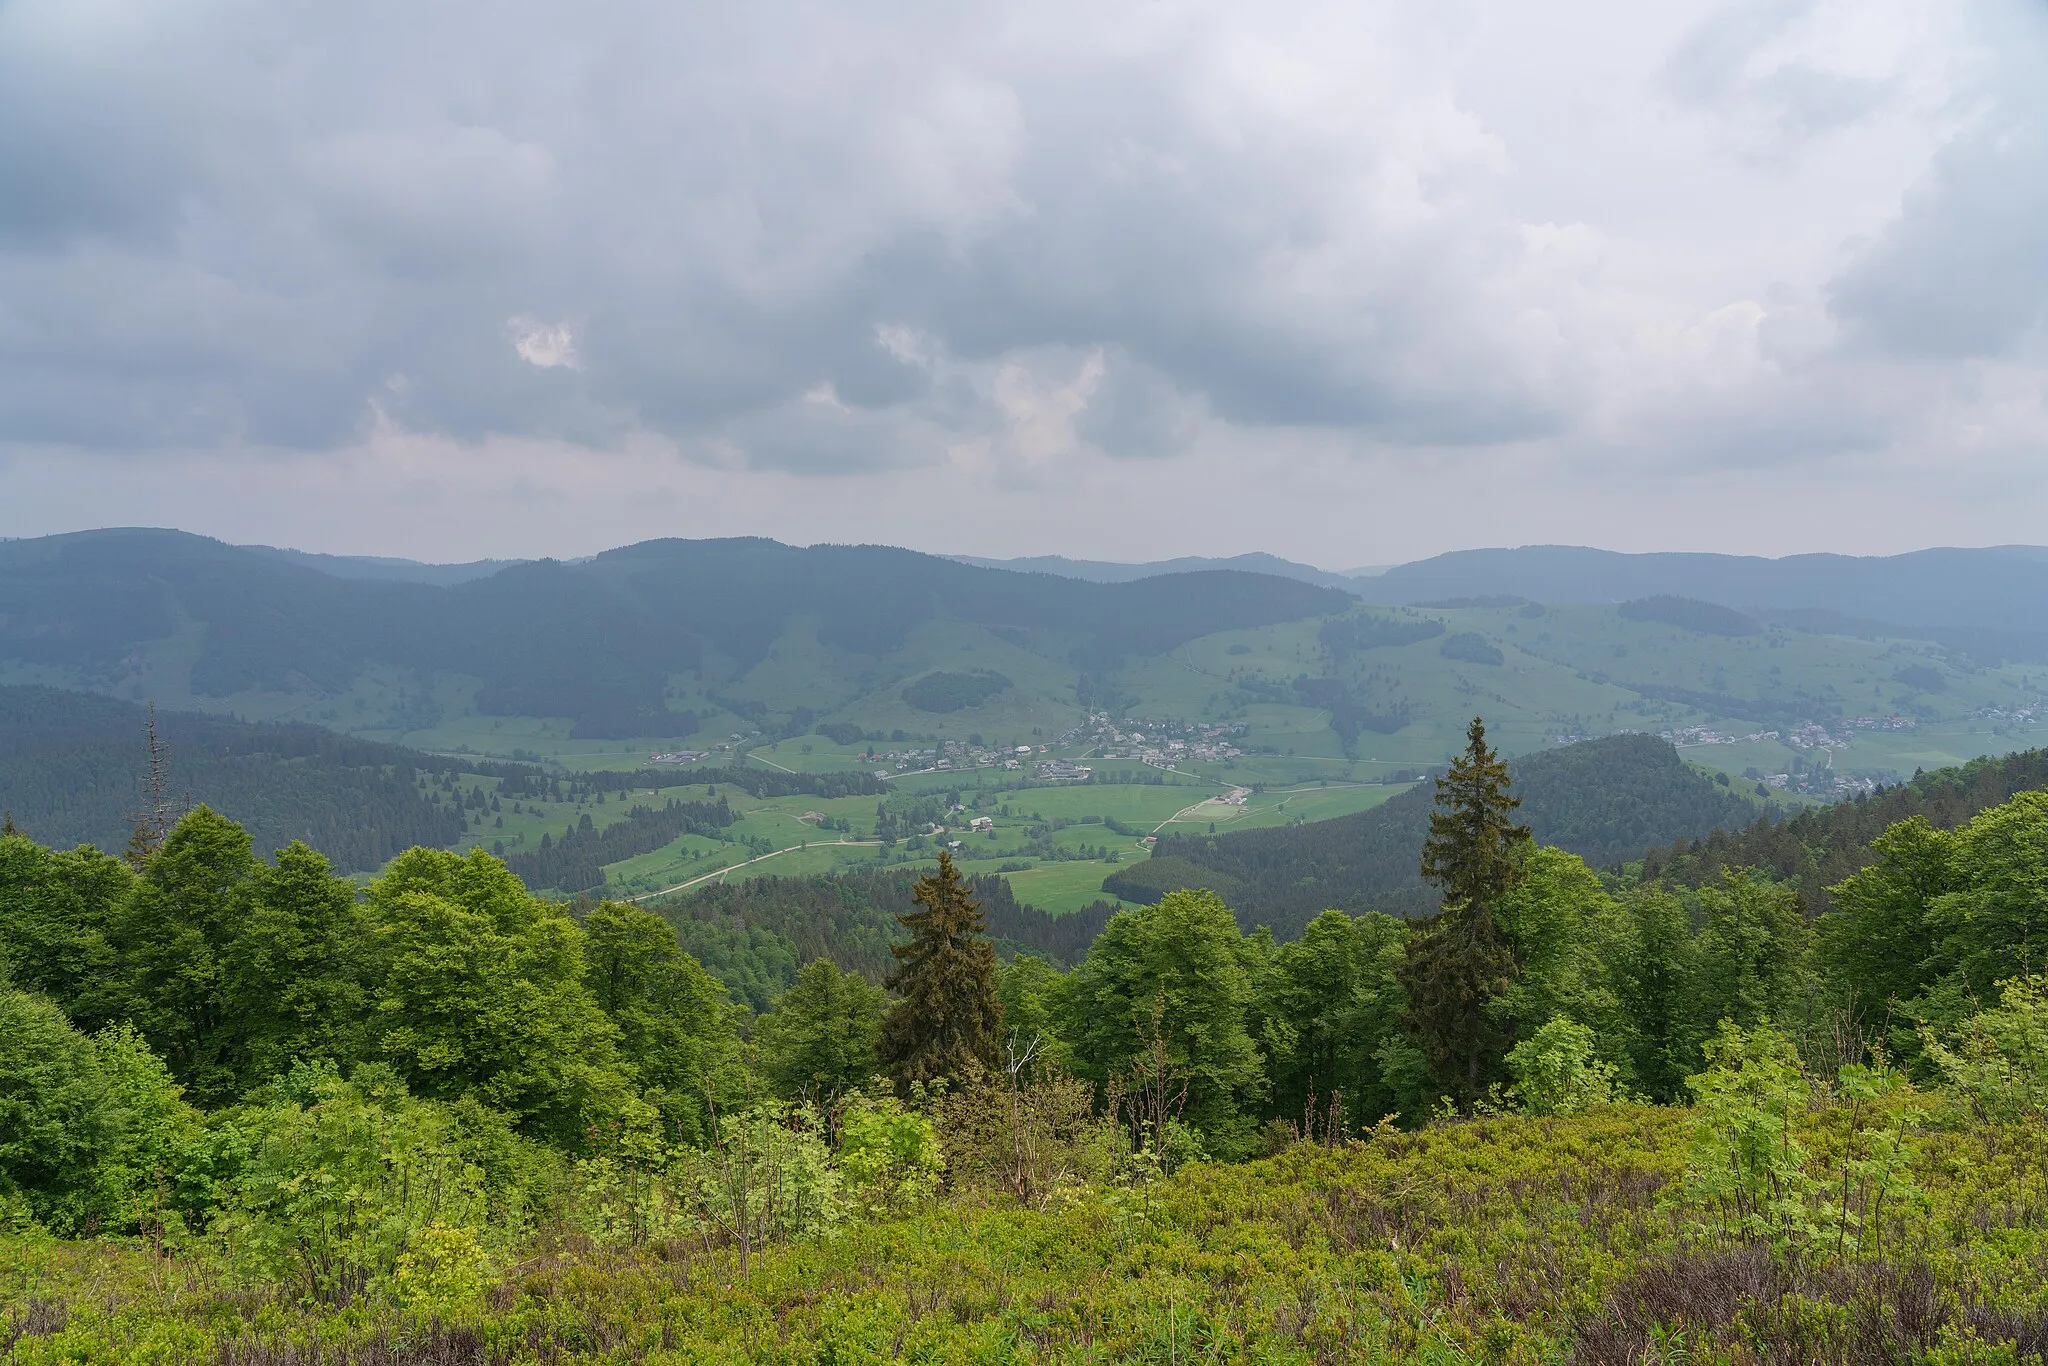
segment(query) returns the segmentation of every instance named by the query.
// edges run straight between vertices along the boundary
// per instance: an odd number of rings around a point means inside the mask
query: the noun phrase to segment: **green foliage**
[[[452,1226],[475,1232],[491,1222],[485,1172],[467,1159],[448,1109],[412,1097],[389,1068],[363,1067],[347,1082],[331,1070],[301,1069],[276,1103],[240,1114],[252,1140],[251,1152],[214,1227],[238,1267],[311,1300],[347,1306],[383,1284],[409,1250],[415,1254],[410,1280],[446,1289],[438,1264],[450,1239],[430,1233],[425,1246],[416,1241],[431,1228]]]
[[[1928,1033],[1926,1053],[1939,1072],[1980,1118],[1995,1120],[2028,1119],[2037,1122],[2048,1115],[2048,977],[2037,975],[2003,982],[1998,1006],[1973,1015],[1945,1041]]]
[[[1444,658],[1461,662],[1501,666],[1505,657],[1500,648],[1478,633],[1460,632],[1445,637],[1438,650]]]
[[[856,974],[843,972],[827,958],[807,963],[790,988],[777,999],[774,1010],[758,1019],[753,1030],[761,1072],[781,1097],[831,1106],[843,1092],[866,1085],[880,1070],[876,1047],[888,1001],[882,989]]]
[[[931,1198],[937,1190],[946,1165],[933,1122],[927,1116],[908,1109],[893,1095],[871,1096],[856,1091],[845,1098],[837,1113],[838,1147],[836,1163],[843,1176],[845,1195],[857,1212],[870,1216],[904,1210]]]
[[[1265,1087],[1262,1057],[1248,1026],[1263,966],[1221,900],[1208,892],[1172,892],[1155,905],[1117,914],[1071,980],[1069,1037],[1080,1073],[1104,1086],[1116,1083],[1154,1096],[1147,1122],[1157,1132],[1178,1111],[1221,1152],[1243,1151],[1250,1143],[1246,1106],[1260,1099]]]
[[[1002,1003],[996,991],[994,949],[986,934],[986,921],[947,853],[941,851],[937,869],[919,880],[912,892],[918,909],[898,917],[911,939],[891,948],[898,965],[885,982],[900,998],[883,1019],[877,1053],[902,1090],[912,1085],[959,1081],[975,1066],[993,1065],[1001,1045]]]
[[[1486,743],[1483,721],[1474,717],[1467,731],[1467,749],[1436,784],[1436,804],[1422,848],[1422,874],[1443,889],[1443,905],[1437,916],[1410,937],[1399,977],[1406,1000],[1404,1027],[1430,1064],[1437,1081],[1467,1103],[1477,1099],[1504,1049],[1500,1005],[1517,977],[1514,946],[1496,918],[1505,900],[1525,875],[1520,853],[1530,842],[1530,830],[1510,820],[1520,800],[1508,793],[1508,770]]]
[[[1765,1024],[1747,1029],[1725,1020],[1704,1048],[1708,1068],[1687,1081],[1696,1099],[1693,1136],[1684,1176],[1683,1197],[1696,1231],[1709,1237],[1765,1243],[1781,1251],[1803,1246],[1822,1233],[1815,1214],[1820,1183],[1808,1170],[1808,1151],[1797,1130],[1811,1095],[1792,1040]]]
[[[738,1093],[739,1044],[733,1009],[724,987],[681,949],[673,929],[657,915],[625,904],[604,902],[584,919],[582,942],[587,984],[595,1001],[618,1031],[620,1057],[635,1070],[645,1098],[660,1112],[668,1134],[684,1143],[699,1144],[708,1136],[707,1099],[732,1100]]]
[[[581,931],[559,906],[532,897],[502,864],[479,851],[464,856],[417,848],[398,859],[368,890],[376,981],[369,1025],[372,1052],[390,1062],[411,1089],[428,1098],[449,1099],[467,1095],[514,1118],[526,1132],[572,1146],[590,1125],[617,1118],[637,1104],[617,1063],[617,1032],[585,985]]]
[[[1731,1021],[1747,1029],[1771,1019],[1788,1020],[1805,1016],[1812,988],[1806,957],[1808,927],[1795,891],[1755,875],[1729,872],[1718,887],[1707,887],[1698,894],[1699,930],[1694,955],[1689,1008],[1695,1037],[1704,1039],[1721,1021]]]
[[[1508,1052],[1505,1062],[1520,1103],[1529,1114],[1541,1116],[1570,1116],[1616,1099],[1615,1067],[1597,1057],[1594,1031],[1561,1015],[1545,1024]]]
[[[122,963],[118,1016],[132,1021],[197,1098],[214,1102],[233,1095],[240,1088],[227,1027],[237,1003],[230,997],[226,980],[226,950],[251,909],[257,865],[246,830],[201,806],[179,821],[144,865],[136,887],[119,912],[112,936]]]
[[[1011,679],[991,670],[978,670],[970,672],[935,671],[919,678],[901,689],[902,700],[920,711],[943,714],[977,706],[1013,685]]]
[[[1344,1114],[1366,1126],[1391,1113],[1420,1117],[1427,1100],[1413,1085],[1415,1067],[1401,1065],[1409,1049],[1397,1026],[1403,1002],[1398,976],[1410,930],[1404,923],[1378,913],[1355,917],[1328,910],[1311,922],[1301,938],[1278,948],[1259,1009],[1272,1089],[1270,1110],[1290,1119],[1326,1107],[1335,1099]]]
[[[1623,601],[1616,610],[1624,620],[1661,623],[1700,633],[1726,637],[1742,637],[1760,634],[1763,628],[1756,620],[1731,608],[1696,599],[1666,595]]]
[[[93,1232],[117,1214],[108,1204],[100,1173],[101,1156],[120,1140],[124,1118],[91,1042],[76,1032],[60,1010],[46,999],[0,988],[0,1200],[21,1199],[36,1218],[61,1233]]]

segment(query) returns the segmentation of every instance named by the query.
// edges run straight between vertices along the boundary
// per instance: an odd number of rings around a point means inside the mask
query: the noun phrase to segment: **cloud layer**
[[[2048,303],[2048,13],[2018,0],[1701,0],[1661,7],[1578,0],[1540,10],[1396,0],[1359,5],[818,3],[351,6],[12,0],[0,5],[0,473],[17,493],[0,534],[115,521],[172,521],[237,537],[430,555],[582,550],[659,531],[897,540],[938,548],[1150,553],[1264,548],[1353,564],[1490,540],[1889,550],[1936,540],[2041,539]],[[904,514],[928,498],[971,511],[975,532]]]

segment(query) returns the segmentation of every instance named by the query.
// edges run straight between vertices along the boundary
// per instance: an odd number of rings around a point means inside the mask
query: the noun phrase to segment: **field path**
[[[622,898],[630,904],[670,894],[715,879],[722,879],[732,871],[784,854],[814,847],[839,846],[875,846],[881,844],[880,840],[861,840],[844,839],[835,841],[809,841],[779,849],[713,871],[670,887],[632,897]]]

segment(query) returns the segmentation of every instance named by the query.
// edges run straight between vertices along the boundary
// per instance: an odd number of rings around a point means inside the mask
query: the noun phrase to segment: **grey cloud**
[[[2000,357],[2038,340],[2048,313],[2048,90],[2044,90],[2039,63],[2048,46],[2048,23],[2041,24],[2022,71],[2008,68],[1989,108],[1942,152],[1931,176],[1909,196],[1900,214],[1830,286],[1829,305],[1848,330],[1848,345],[1893,355],[1933,359]]]
[[[1340,211],[1340,184],[1374,165],[1331,166],[1344,135],[1298,139],[1285,127],[1205,128],[1177,50],[1054,58],[1005,51],[999,14],[908,4],[854,18],[801,4],[741,11],[603,6],[576,28],[521,6],[347,7],[283,17],[252,2],[155,18],[158,64],[64,25],[59,0],[18,0],[6,13],[0,73],[58,70],[62,78],[5,83],[0,203],[12,204],[0,257],[0,356],[15,379],[0,381],[0,437],[97,445],[228,442],[318,447],[344,439],[376,408],[431,432],[533,432],[598,443],[638,425],[697,440],[782,410],[825,381],[851,409],[897,410],[929,393],[931,378],[875,347],[876,327],[904,321],[934,333],[962,359],[1043,345],[1117,347],[1234,422],[1360,426],[1403,441],[1485,441],[1557,429],[1559,402],[1490,327],[1485,284],[1500,246],[1421,193],[1422,224]],[[582,371],[543,374],[510,352],[503,324],[514,316],[575,319]]]

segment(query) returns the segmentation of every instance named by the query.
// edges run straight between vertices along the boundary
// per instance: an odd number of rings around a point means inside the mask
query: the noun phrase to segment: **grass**
[[[1250,1165],[1194,1165],[1157,1184],[1080,1189],[1042,1212],[957,1196],[896,1219],[852,1223],[820,1238],[755,1253],[744,1271],[732,1251],[694,1239],[610,1250],[545,1219],[479,1298],[428,1315],[375,1297],[345,1311],[299,1304],[237,1276],[203,1248],[165,1258],[136,1242],[60,1243],[33,1236],[0,1236],[0,1338],[11,1366],[209,1361],[240,1366],[467,1363],[1254,1362],[1590,1363],[2013,1362],[2048,1351],[2048,1184],[2034,1137],[2015,1127],[1928,1134],[1913,1173],[1923,1196],[1879,1255],[1826,1248],[1784,1259],[1753,1245],[1687,1234],[1669,1196],[1685,1152],[1688,1112],[1618,1105],[1573,1120],[1493,1119],[1325,1148],[1302,1145]]]

